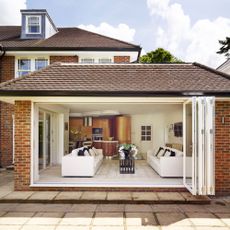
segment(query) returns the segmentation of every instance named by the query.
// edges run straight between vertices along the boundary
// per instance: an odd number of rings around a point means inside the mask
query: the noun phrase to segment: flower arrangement
[[[121,160],[122,159],[127,159],[131,157],[136,158],[137,152],[138,154],[138,150],[136,146],[137,145],[131,144],[123,144],[121,145],[120,146],[118,151],[120,155]]]

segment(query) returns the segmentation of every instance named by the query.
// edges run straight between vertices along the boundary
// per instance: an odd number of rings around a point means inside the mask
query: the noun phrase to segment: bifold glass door
[[[184,103],[184,172],[183,179],[185,187],[193,194],[206,195],[214,195],[214,113],[215,97],[194,97]]]
[[[50,165],[51,161],[51,114],[44,111],[39,111],[39,153],[39,170],[44,169],[48,166]]]

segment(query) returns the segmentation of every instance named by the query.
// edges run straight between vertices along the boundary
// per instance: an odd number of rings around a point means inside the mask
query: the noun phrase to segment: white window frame
[[[103,58],[99,58],[98,61],[99,64],[111,64],[112,62],[112,58],[107,57],[109,58],[104,57]],[[104,61],[107,60],[109,61]]]
[[[41,16],[39,15],[30,15],[26,16],[26,34],[41,34]],[[29,29],[29,25],[28,24],[30,16],[31,17],[35,17],[39,18],[39,32],[30,32]]]
[[[86,57],[86,58],[81,58],[80,61],[81,64],[94,64],[95,63],[95,59],[90,57],[88,58]],[[89,60],[91,60],[90,62]],[[87,60],[88,60],[88,61]],[[91,62],[92,61],[92,62]]]
[[[23,59],[27,59],[30,60],[31,63],[30,70],[27,71],[30,72],[36,71],[35,66],[35,60],[40,59],[46,59],[47,61],[47,67],[50,63],[50,59],[49,56],[35,56],[37,57],[33,56],[18,56],[20,57],[16,57],[15,60],[15,78],[18,78],[19,76],[19,72],[23,72],[23,71],[18,69],[18,64],[19,60]]]

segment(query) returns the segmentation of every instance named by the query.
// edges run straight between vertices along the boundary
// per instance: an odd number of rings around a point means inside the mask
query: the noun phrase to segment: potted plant
[[[137,154],[138,151],[136,146],[133,144],[122,144],[121,146],[120,144],[119,150],[120,158],[123,159],[128,159],[132,157],[135,158]]]

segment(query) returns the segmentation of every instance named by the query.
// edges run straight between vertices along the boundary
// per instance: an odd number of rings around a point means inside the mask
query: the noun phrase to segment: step
[[[120,204],[124,203],[129,204],[210,204],[211,199],[206,196],[194,196],[189,193],[185,192],[92,192],[94,191],[86,192],[59,192],[45,191],[47,192],[39,191],[33,192],[27,191],[23,192],[19,191],[13,191],[0,196],[0,203],[55,203],[60,204],[71,203],[78,204],[82,203],[103,204]]]

